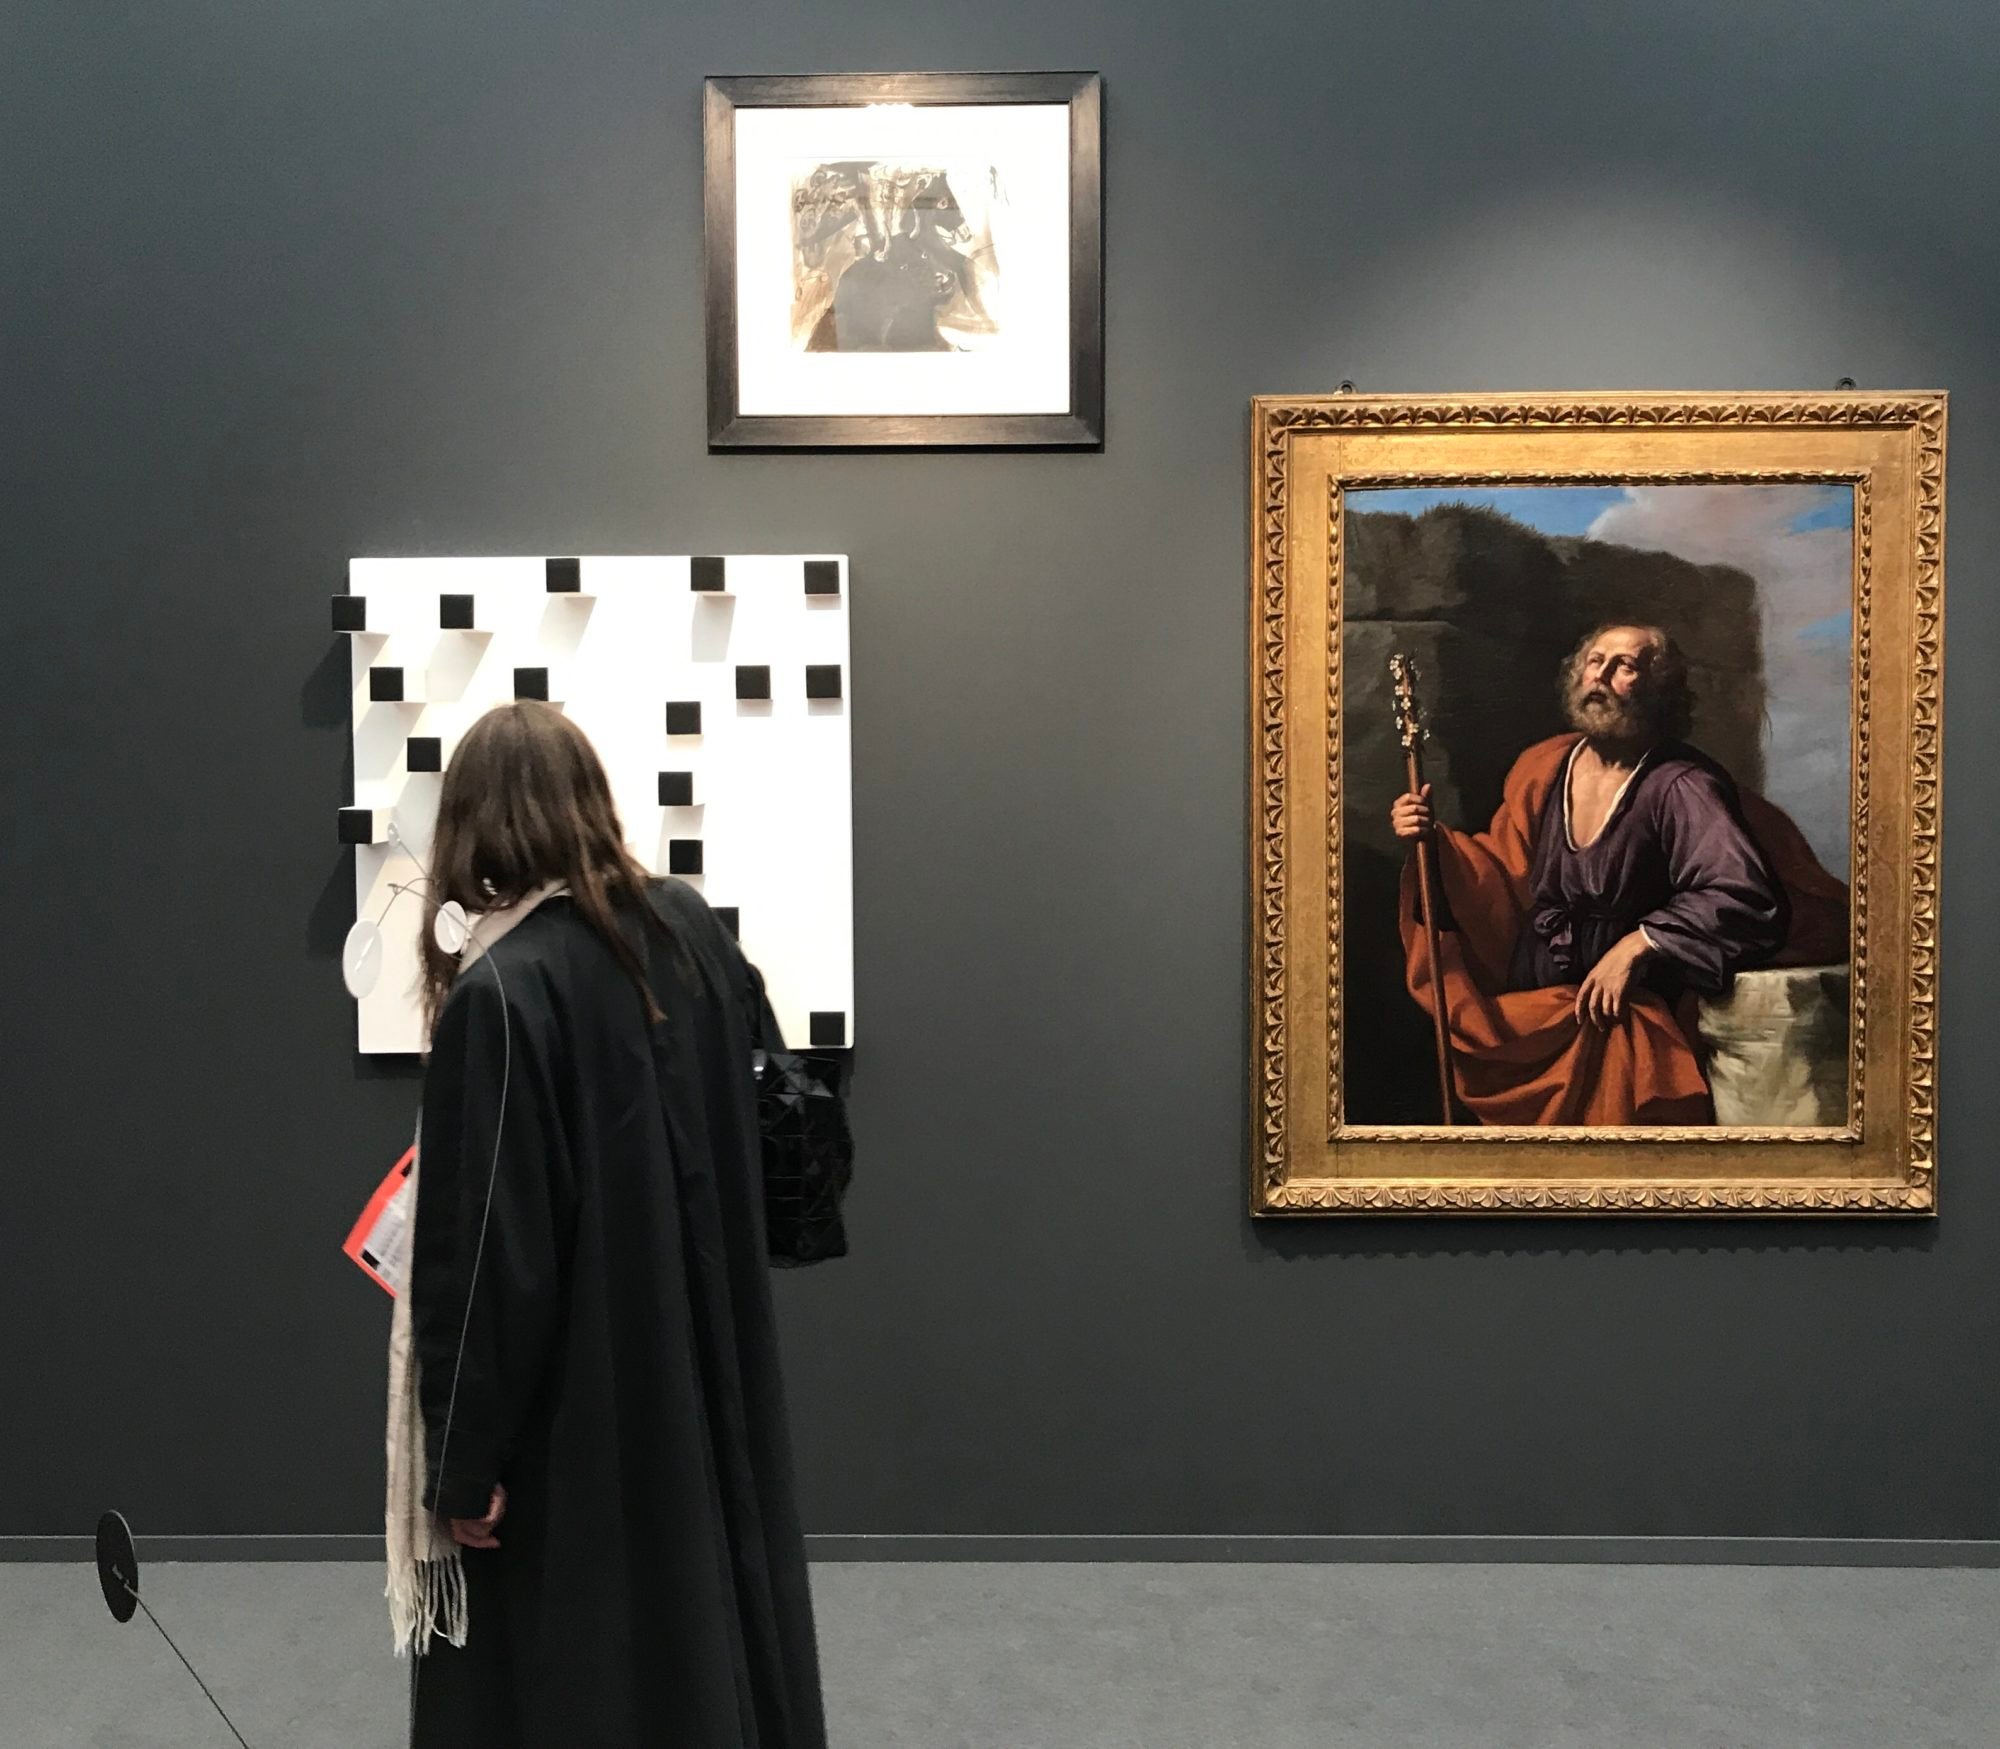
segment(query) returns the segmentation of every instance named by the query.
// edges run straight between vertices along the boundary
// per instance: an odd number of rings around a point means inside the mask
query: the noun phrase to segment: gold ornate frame
[[[1946,396],[1911,393],[1259,397],[1253,404],[1252,783],[1252,1211],[1257,1214],[1458,1213],[1852,1213],[1920,1215],[1935,1213],[1935,1052]],[[1343,500],[1346,490],[1382,486],[1719,483],[1847,482],[1855,487],[1852,935],[1849,1123],[1841,1129],[1453,1128],[1349,1124],[1342,1114],[1342,756]]]

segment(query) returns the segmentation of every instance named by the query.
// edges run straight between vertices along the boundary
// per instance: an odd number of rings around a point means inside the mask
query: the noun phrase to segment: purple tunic
[[[1790,905],[1765,853],[1744,821],[1734,784],[1720,765],[1686,744],[1668,743],[1649,753],[1618,798],[1597,838],[1580,850],[1571,841],[1567,812],[1571,752],[1543,810],[1531,863],[1528,922],[1516,944],[1509,980],[1511,989],[1540,988],[1579,982],[1612,945],[1639,926],[1659,951],[1641,967],[1640,981],[1671,1000],[1686,988],[1710,995],[1726,990],[1735,971],[1770,960],[1784,944],[1790,920]]]

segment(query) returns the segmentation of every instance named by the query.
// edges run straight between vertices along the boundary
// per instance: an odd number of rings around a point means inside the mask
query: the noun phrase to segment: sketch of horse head
[[[808,269],[819,270],[833,247],[858,225],[866,242],[856,248],[857,255],[876,255],[888,236],[877,229],[877,211],[871,183],[876,166],[863,160],[820,163],[794,191],[794,242],[800,260]]]

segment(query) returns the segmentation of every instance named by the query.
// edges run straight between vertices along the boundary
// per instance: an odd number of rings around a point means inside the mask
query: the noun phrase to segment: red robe
[[[1524,990],[1505,987],[1518,936],[1527,919],[1536,831],[1577,736],[1571,732],[1532,746],[1515,762],[1490,828],[1476,836],[1440,826],[1435,835],[1451,928],[1441,935],[1444,989],[1460,1100],[1483,1123],[1501,1125],[1680,1125],[1712,1122],[1712,1103],[1694,1041],[1692,998],[1671,1009],[1660,995],[1634,984],[1624,1018],[1603,1032],[1575,1017],[1576,983]],[[1821,867],[1796,825],[1765,798],[1739,791],[1741,811],[1791,901],[1791,926],[1777,965],[1844,961],[1848,951],[1848,897],[1846,885]],[[1432,1007],[1433,984],[1412,859],[1404,874],[1401,914],[1408,988],[1428,1014]]]

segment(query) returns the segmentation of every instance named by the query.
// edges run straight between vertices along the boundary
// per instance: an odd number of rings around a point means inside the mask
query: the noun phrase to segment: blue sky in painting
[[[1797,635],[1802,642],[1814,644],[1833,644],[1844,651],[1850,646],[1853,634],[1853,612],[1848,611],[1810,622],[1799,630]]]
[[[1814,493],[1819,501],[1792,520],[1790,530],[1798,533],[1827,528],[1851,530],[1853,523],[1853,488],[1842,485],[1817,488]]]

